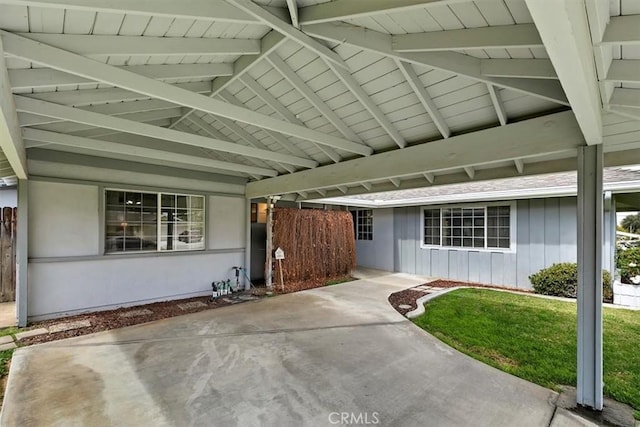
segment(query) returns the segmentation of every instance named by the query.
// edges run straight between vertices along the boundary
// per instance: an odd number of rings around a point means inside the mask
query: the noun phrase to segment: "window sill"
[[[516,253],[515,248],[482,248],[460,247],[446,246],[428,245],[424,245],[420,245],[420,249],[426,249],[433,250],[433,249],[445,251],[475,252],[503,253]]]
[[[191,256],[217,254],[238,253],[244,253],[246,248],[231,248],[227,249],[199,250],[167,251],[138,252],[124,253],[112,253],[100,255],[76,256],[54,257],[29,258],[28,263],[46,263],[65,262],[88,261],[102,261],[118,259],[130,259],[153,258],[177,256]]]

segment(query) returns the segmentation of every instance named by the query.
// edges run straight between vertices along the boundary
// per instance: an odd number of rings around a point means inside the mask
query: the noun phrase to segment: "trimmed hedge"
[[[546,295],[572,298],[576,298],[577,294],[577,263],[558,263],[529,276],[531,282],[536,293]],[[610,272],[603,270],[603,300],[606,302],[612,302],[613,295]]]
[[[635,248],[622,249],[618,249],[616,255],[616,265],[622,282],[628,284],[634,284],[633,277],[636,281],[636,276],[640,276],[640,247],[633,247]]]

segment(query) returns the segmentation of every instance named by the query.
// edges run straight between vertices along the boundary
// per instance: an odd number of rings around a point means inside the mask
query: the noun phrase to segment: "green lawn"
[[[576,305],[572,303],[481,289],[462,289],[447,294],[428,303],[425,314],[414,320],[416,324],[453,347],[483,362],[512,374],[543,386],[556,389],[558,385],[576,385]],[[635,407],[637,418],[640,412],[640,311],[621,310],[604,308],[604,395]]]

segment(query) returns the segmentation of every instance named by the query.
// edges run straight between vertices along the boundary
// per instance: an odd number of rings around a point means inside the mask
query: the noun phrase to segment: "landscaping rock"
[[[56,333],[61,332],[88,327],[91,327],[91,321],[84,319],[86,320],[81,320],[69,322],[64,322],[52,325],[48,328],[50,333]]]
[[[179,308],[184,311],[189,310],[196,308],[206,307],[208,305],[201,301],[193,301],[191,302],[184,303],[180,304],[177,304],[178,308]]]
[[[133,310],[125,312],[119,314],[119,317],[126,318],[136,317],[141,316],[150,315],[154,313],[150,310],[146,309],[141,309],[137,310]]]
[[[20,341],[20,340],[36,336],[48,334],[49,332],[47,329],[43,328],[37,328],[39,329],[26,330],[28,331],[20,332],[15,334],[16,340]]]

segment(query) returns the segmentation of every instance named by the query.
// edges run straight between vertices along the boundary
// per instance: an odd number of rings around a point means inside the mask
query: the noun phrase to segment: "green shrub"
[[[640,275],[640,247],[633,247],[635,248],[622,249],[618,249],[616,256],[616,266],[623,283],[631,284],[633,283],[632,278]]]
[[[577,294],[577,263],[558,263],[529,276],[535,292],[539,294],[564,297],[572,298],[576,298]],[[603,271],[603,300],[611,303],[613,296],[611,281],[611,274],[607,271]]]

